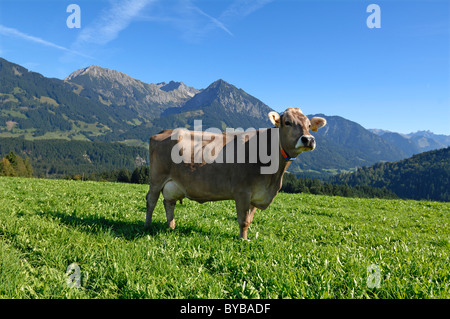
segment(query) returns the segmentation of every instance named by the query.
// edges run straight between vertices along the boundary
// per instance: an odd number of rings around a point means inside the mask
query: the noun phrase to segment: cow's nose
[[[313,148],[315,143],[315,140],[313,136],[302,136],[301,139],[301,141],[305,147],[309,147]]]

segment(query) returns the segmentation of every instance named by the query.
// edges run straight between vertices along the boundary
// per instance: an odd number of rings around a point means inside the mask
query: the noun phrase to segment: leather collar
[[[280,150],[281,154],[286,161],[293,161],[297,158],[296,157],[292,157],[288,156],[286,152],[285,152],[283,148],[280,148]]]

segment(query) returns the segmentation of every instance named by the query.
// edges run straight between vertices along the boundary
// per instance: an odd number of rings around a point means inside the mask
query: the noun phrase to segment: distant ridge
[[[398,162],[378,163],[372,166],[358,169],[358,171],[350,174],[341,174],[336,176],[331,179],[332,182],[338,184],[346,184],[350,186],[361,186],[365,185],[380,188],[384,187],[392,191],[401,198],[434,200],[441,201],[450,201],[450,147],[445,148],[422,153]]]
[[[397,133],[384,130],[376,129],[370,129],[370,131],[380,136],[387,141],[399,148],[403,151],[409,156],[423,152],[448,147],[446,146],[450,146],[450,136],[442,135],[435,134],[429,131],[418,131],[413,133],[405,134]]]

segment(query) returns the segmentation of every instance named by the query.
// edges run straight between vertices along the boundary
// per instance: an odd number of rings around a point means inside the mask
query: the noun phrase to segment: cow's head
[[[269,112],[269,120],[277,127],[279,128],[280,142],[282,149],[288,156],[294,158],[304,151],[310,151],[314,149],[316,145],[314,137],[309,132],[310,128],[314,132],[326,125],[326,119],[319,117],[315,117],[308,119],[299,108],[290,107],[283,113],[281,115],[276,112]]]

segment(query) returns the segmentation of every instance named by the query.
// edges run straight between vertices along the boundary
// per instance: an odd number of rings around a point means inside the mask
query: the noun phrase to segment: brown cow
[[[186,198],[202,203],[207,201],[234,200],[236,204],[237,216],[240,229],[239,238],[247,239],[247,230],[252,221],[256,208],[264,210],[269,206],[281,188],[283,175],[292,160],[301,153],[315,149],[315,140],[308,130],[314,131],[326,125],[326,120],[319,117],[308,118],[297,108],[288,108],[281,116],[275,112],[271,112],[267,115],[276,128],[228,133],[189,131],[184,129],[164,130],[150,139],[150,187],[147,197],[147,212],[145,225],[147,229],[151,224],[153,210],[162,191],[168,226],[175,228],[174,213],[176,201]],[[262,160],[269,154],[268,148],[276,150],[270,153],[270,163]]]

